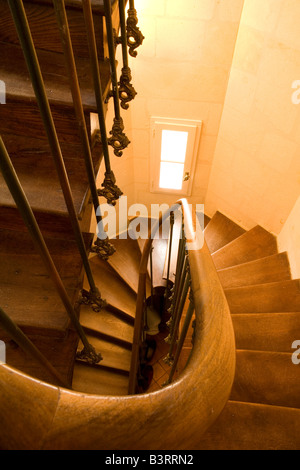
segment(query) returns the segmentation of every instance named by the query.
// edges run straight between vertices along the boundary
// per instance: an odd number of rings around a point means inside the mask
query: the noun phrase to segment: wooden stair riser
[[[294,340],[300,338],[300,312],[286,312],[284,313],[233,314],[232,319],[235,333],[237,349],[262,351],[285,352],[290,353]]]
[[[47,5],[36,4],[25,0],[24,5],[31,32],[35,46],[38,49],[56,52],[63,53],[60,35],[54,9],[51,4]],[[89,57],[88,45],[83,11],[79,9],[67,7],[66,9],[74,53],[75,57]],[[0,32],[0,41],[13,44],[19,45],[19,39],[11,15],[8,5],[6,0],[0,0],[0,14],[2,26]],[[103,33],[103,16],[94,12],[94,25],[99,59],[104,58]],[[47,34],[44,33],[47,29]]]
[[[292,353],[265,352],[249,351],[237,351],[236,373],[231,395],[231,400],[243,402],[264,404],[278,406],[284,406],[292,408],[300,408],[300,365],[295,365],[292,361]]]
[[[249,286],[253,285],[283,281],[291,279],[290,267],[287,253],[281,253],[247,263],[241,264],[235,267],[219,270],[218,273],[220,280],[224,289],[238,287]]]
[[[128,374],[130,369],[131,352],[129,349],[119,345],[108,342],[95,336],[87,335],[89,342],[93,345],[97,352],[101,353],[103,357],[102,361],[95,365],[96,368],[104,368],[119,371]],[[82,348],[82,344],[80,340],[79,342],[78,348],[79,352]]]
[[[90,334],[111,342],[122,345],[126,348],[131,348],[133,340],[133,330],[134,328],[131,322],[130,323],[125,321],[118,315],[104,308],[99,312],[93,312],[89,306],[82,306],[80,313],[80,321],[84,329]]]
[[[286,281],[252,286],[229,289],[224,290],[231,312],[232,313],[261,313],[284,312],[295,312],[300,311],[300,289],[299,280],[289,280],[291,281]]]
[[[101,395],[123,396],[128,394],[128,376],[115,371],[90,367],[88,365],[77,362],[74,367],[73,382],[73,388],[79,392]]]
[[[28,136],[17,134],[19,135],[13,134],[14,130],[12,128],[10,133],[3,132],[2,135],[3,140],[9,152],[10,157],[21,156],[26,157],[27,155],[32,156],[35,154],[41,158],[47,157],[51,154],[48,139],[38,138],[38,136]],[[81,143],[76,143],[60,141],[60,146],[63,157],[67,159],[83,159],[83,148]],[[98,139],[94,137],[97,135],[95,134],[91,138],[92,159],[98,163],[102,156],[102,148]]]
[[[28,338],[35,346],[47,359],[52,365],[64,378],[67,384],[71,387],[73,374],[74,362],[78,344],[78,335],[73,331],[69,329],[63,337],[40,336],[28,334]],[[34,359],[30,356],[22,351],[21,348],[8,337],[0,331],[0,338],[6,343],[6,360],[8,364],[39,380],[42,380],[54,385],[57,385],[54,378]]]
[[[73,240],[73,235],[72,228],[69,217],[61,215],[59,216],[57,213],[51,214],[42,213],[38,211],[34,211],[34,214],[40,229],[44,237],[59,238],[63,238],[66,240]],[[26,234],[28,231],[24,223],[19,211],[16,207],[10,207],[1,205],[0,208],[0,228],[6,228],[10,230],[19,231]]]
[[[200,450],[299,450],[299,436],[298,432],[300,420],[300,410],[281,407],[229,401],[222,413],[215,423],[203,436],[199,438],[199,442],[195,449]]]
[[[137,240],[134,240],[129,237],[126,239],[112,239],[111,242],[114,246],[117,251],[109,258],[108,262],[111,267],[126,283],[132,290],[133,292],[137,293],[138,289],[139,281],[140,258],[141,259]],[[149,277],[146,288],[147,290],[147,296],[149,296],[151,291]]]
[[[240,236],[246,231],[228,218],[219,212],[217,212],[212,218],[205,229],[205,239],[207,243],[209,249],[211,253],[213,253],[232,241]]]
[[[65,335],[70,324],[70,320],[52,279],[33,243],[28,233],[24,232],[1,229],[0,250],[1,274],[0,284],[1,306],[6,313],[23,329],[26,334],[61,337]],[[75,243],[70,240],[46,239],[45,241],[74,309],[76,309],[83,280],[83,269],[81,257]],[[91,243],[90,233],[84,236],[87,251]]]
[[[277,243],[275,237],[261,227],[257,226],[247,232],[226,245],[222,248],[215,252],[212,256],[215,265],[218,270],[234,266],[269,256],[277,253]]]
[[[1,107],[1,134],[10,135],[13,129],[14,136],[33,138],[36,137],[40,140],[48,142],[47,136],[41,116],[40,112],[36,103],[22,100],[16,101],[8,98],[6,105]],[[81,145],[77,121],[73,109],[68,109],[64,107],[52,106],[51,109],[54,123],[59,142],[67,145],[68,141],[75,145]],[[90,135],[90,122],[89,113],[86,112],[85,119],[88,135]]]
[[[110,267],[108,263],[98,258],[98,256],[95,256],[90,259],[90,263],[94,276],[96,284],[100,290],[103,299],[107,301],[109,310],[110,308],[117,313],[123,314],[124,318],[132,322],[135,316],[136,302],[136,295],[128,285],[122,280],[120,276],[116,275],[115,271]]]

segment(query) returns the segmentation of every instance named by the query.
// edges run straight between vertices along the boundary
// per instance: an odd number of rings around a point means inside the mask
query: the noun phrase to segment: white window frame
[[[151,140],[150,178],[150,192],[155,193],[161,193],[174,194],[184,196],[191,196],[196,161],[199,149],[202,124],[202,121],[156,117],[150,118]],[[159,187],[160,175],[161,152],[162,134],[162,130],[179,131],[188,132],[187,148],[183,175],[189,172],[189,178],[187,181],[183,181],[182,190],[162,188]]]

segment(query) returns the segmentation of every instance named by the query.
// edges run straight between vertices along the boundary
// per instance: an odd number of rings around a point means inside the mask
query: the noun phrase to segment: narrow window
[[[195,163],[198,150],[201,128],[201,121],[176,120],[160,118],[152,118],[151,123],[152,140],[151,145],[151,192],[174,193],[184,195],[190,195],[193,181]]]

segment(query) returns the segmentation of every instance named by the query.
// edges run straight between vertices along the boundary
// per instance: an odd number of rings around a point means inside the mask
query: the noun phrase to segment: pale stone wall
[[[197,120],[203,120],[201,140],[193,188],[190,202],[203,203],[207,188],[228,81],[240,17],[244,0],[160,0],[136,0],[135,4],[139,18],[139,26],[145,37],[144,43],[138,50],[137,59],[129,58],[133,79],[133,85],[138,93],[129,110],[123,113],[126,126],[130,131],[132,144],[125,153],[134,182],[134,201],[140,203],[144,203],[149,207],[151,203],[173,203],[177,196],[150,193],[150,117],[155,116]],[[118,59],[121,67],[121,55],[118,49]]]
[[[293,278],[300,278],[300,195],[283,228],[280,233],[278,237],[278,243],[280,251],[288,251],[289,255],[291,271]]]
[[[209,215],[213,214],[217,209],[226,213],[247,228],[259,224],[276,235],[280,232],[292,209],[300,193],[300,104],[292,103],[292,96],[295,91],[292,87],[293,82],[300,79],[300,35],[299,31],[300,1],[294,0],[245,0],[226,97],[210,181],[205,204]]]

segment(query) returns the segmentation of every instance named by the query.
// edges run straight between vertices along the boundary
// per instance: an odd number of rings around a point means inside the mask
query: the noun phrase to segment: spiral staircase
[[[0,57],[1,78],[6,84],[6,104],[0,107],[0,131],[21,183],[32,207],[49,250],[90,343],[102,354],[103,360],[95,365],[75,357],[82,347],[29,235],[2,176],[0,182],[0,288],[1,306],[61,374],[69,388],[84,394],[119,397],[127,396],[140,265],[144,242],[130,237],[111,239],[116,252],[105,261],[90,251],[95,237],[90,231],[92,208],[68,81],[56,23],[51,2],[47,0],[25,0],[24,4],[38,55],[71,186],[78,218],[95,281],[106,304],[100,311],[86,304],[81,292],[87,284],[65,205],[22,52],[6,0],[0,0]],[[236,343],[236,373],[229,401],[213,425],[201,436],[196,439],[195,449],[299,449],[300,401],[300,368],[292,362],[292,343],[300,337],[300,281],[291,278],[287,253],[278,253],[276,238],[259,225],[247,231],[218,211],[212,218],[205,217],[205,238],[230,308]],[[102,160],[102,148],[90,114],[97,112],[89,70],[88,53],[80,0],[66,2],[79,78],[86,123],[89,133],[95,174],[99,171]],[[54,384],[52,377],[10,339],[4,331],[0,330],[0,338],[7,346],[7,365],[41,381]],[[153,242],[153,287],[159,299],[167,284],[164,276],[168,242],[158,239]],[[160,343],[148,359],[153,369],[153,378],[145,392],[155,395],[162,385],[161,377],[169,372],[169,366],[162,361],[165,351]],[[104,98],[108,95],[110,87],[110,70],[105,39],[98,42],[99,60]],[[92,1],[97,38],[105,38],[103,2]],[[1,436],[0,448],[18,448],[18,435],[12,443]],[[112,1],[114,24],[118,25],[117,2]],[[163,314],[161,310],[161,323],[154,318],[155,328],[163,330]],[[151,294],[150,274],[147,283],[147,296]],[[188,341],[185,345],[186,357],[192,346]],[[185,366],[184,361],[178,365],[178,375]]]

